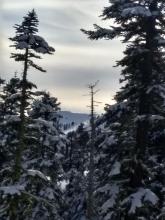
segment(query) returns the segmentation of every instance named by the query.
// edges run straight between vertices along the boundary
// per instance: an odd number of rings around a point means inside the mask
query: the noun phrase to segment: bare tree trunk
[[[91,130],[90,145],[90,149],[89,153],[90,153],[89,161],[89,165],[88,182],[88,186],[87,193],[88,191],[87,206],[87,214],[88,220],[94,220],[95,216],[96,216],[95,209],[93,194],[94,192],[94,159],[95,141],[96,134],[95,127],[95,119],[94,110],[95,104],[94,95],[95,95],[97,91],[94,91],[95,87],[96,87],[97,83],[96,83],[92,85],[89,85],[91,100],[91,104],[90,106],[91,110],[90,123]]]

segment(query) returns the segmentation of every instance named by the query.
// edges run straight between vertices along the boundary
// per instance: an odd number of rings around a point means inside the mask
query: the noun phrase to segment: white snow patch
[[[46,188],[46,197],[47,195],[48,199],[53,200],[54,198],[54,193],[52,189],[50,188]]]
[[[15,194],[20,195],[21,195],[21,191],[24,191],[24,186],[20,185],[12,185],[10,186],[0,187],[0,191],[3,191],[5,195],[6,194],[11,195],[17,195]]]
[[[113,208],[116,202],[117,196],[119,192],[119,186],[115,184],[113,185],[111,185],[110,198],[103,204],[101,208],[102,212],[102,213],[106,213],[110,208]]]
[[[106,185],[97,189],[97,192],[104,192],[105,193],[111,189],[111,185],[110,184],[106,184]]]
[[[151,115],[150,118],[151,121],[155,121],[155,120],[159,121],[160,120],[164,120],[165,118],[165,117],[164,117],[160,115]]]
[[[45,181],[49,181],[50,179],[50,178],[46,176],[41,172],[37,170],[30,169],[27,171],[30,176],[37,176],[45,180]]]
[[[86,170],[84,172],[84,176],[87,176],[89,172],[90,171]]]
[[[120,174],[120,170],[121,166],[120,162],[117,161],[113,164],[112,169],[109,175],[110,176],[116,175]]]
[[[7,123],[14,122],[19,122],[20,121],[20,117],[17,115],[6,115],[5,117],[5,121],[9,122]]]
[[[132,7],[124,9],[122,13],[121,14],[122,17],[126,17],[131,15],[135,16],[139,16],[148,17],[152,15],[149,9],[144,8],[146,7],[139,6],[135,6],[137,7]]]
[[[59,187],[64,191],[66,188],[66,187],[69,183],[69,181],[65,180],[61,180],[63,181],[58,182]]]
[[[109,212],[104,218],[104,220],[110,220],[112,216],[113,212]]]
[[[154,193],[149,189],[139,188],[139,190],[135,193],[131,194],[130,196],[123,200],[122,205],[124,205],[130,203],[131,207],[130,205],[129,213],[132,214],[130,213],[135,213],[137,208],[139,208],[143,206],[143,202],[149,202],[154,205],[158,202],[159,199],[158,198],[155,193]]]

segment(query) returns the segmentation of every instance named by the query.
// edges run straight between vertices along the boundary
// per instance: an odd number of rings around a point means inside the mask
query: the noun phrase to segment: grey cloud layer
[[[113,42],[107,41],[98,41],[94,42],[87,39],[87,37],[80,32],[80,28],[92,28],[92,24],[100,22],[98,16],[105,5],[107,1],[99,0],[51,0],[28,0],[27,2],[20,0],[3,0],[2,21],[3,34],[1,34],[0,42],[3,42],[3,48],[4,52],[0,54],[3,57],[4,65],[0,67],[1,74],[5,74],[6,78],[11,76],[13,70],[21,71],[22,67],[9,59],[11,49],[8,48],[9,42],[7,38],[13,35],[14,31],[12,27],[15,23],[20,23],[23,17],[31,8],[35,7],[39,17],[40,23],[39,29],[42,36],[46,38],[50,44],[54,46],[57,50],[54,56],[50,57],[46,57],[42,60],[41,65],[48,70],[47,74],[38,73],[34,71],[34,74],[30,74],[30,78],[38,84],[40,88],[54,90],[58,89],[58,94],[62,101],[68,103],[68,95],[69,91],[74,91],[77,96],[77,100],[81,100],[79,93],[75,92],[79,89],[83,91],[87,83],[100,79],[102,87],[106,92],[109,90],[109,101],[113,92],[114,94],[115,88],[119,88],[118,84],[119,70],[112,68],[115,63],[121,56],[121,44],[117,41]],[[73,101],[72,109],[79,109]],[[79,103],[79,105],[82,111],[84,103]],[[62,104],[67,109],[67,104]],[[105,101],[105,96],[101,98]],[[2,5],[2,0],[0,1]]]

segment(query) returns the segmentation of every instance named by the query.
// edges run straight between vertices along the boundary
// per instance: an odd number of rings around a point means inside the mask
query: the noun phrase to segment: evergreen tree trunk
[[[10,204],[10,208],[9,211],[10,209],[9,216],[10,217],[9,220],[19,220],[19,216],[17,214],[18,204],[17,206],[18,202],[18,198],[15,196],[16,197],[12,200],[11,200]]]
[[[143,159],[146,154],[146,150],[149,146],[148,147],[149,141],[148,137],[149,131],[149,126],[150,128],[149,121],[149,117],[152,113],[151,111],[152,101],[152,97],[148,94],[147,93],[147,88],[151,85],[152,81],[153,71],[153,60],[154,44],[156,32],[155,28],[156,24],[155,18],[151,17],[144,18],[144,27],[146,30],[146,49],[147,51],[144,57],[144,66],[141,67],[142,74],[141,81],[141,85],[143,85],[140,93],[139,98],[138,115],[143,117],[144,115],[144,118],[140,118],[140,119],[137,124],[136,144],[136,148],[138,155],[138,159]],[[152,12],[157,10],[157,0],[156,0],[151,3],[150,7],[150,11]],[[137,181],[137,185],[141,185],[141,177],[144,175],[138,175]]]
[[[15,164],[14,171],[13,182],[17,182],[19,180],[21,173],[21,160],[22,152],[25,146],[24,138],[25,136],[25,117],[26,99],[27,80],[28,60],[28,49],[26,49],[25,54],[24,68],[23,72],[22,83],[21,100],[20,105],[20,125],[18,132],[18,136],[19,142],[17,146],[15,158]],[[11,220],[18,220],[19,218],[16,213],[17,213],[18,207],[18,198],[16,195],[11,201],[10,205],[10,209],[11,211],[9,215]]]
[[[151,108],[152,100],[151,102],[152,97],[150,97],[147,93],[147,87],[152,84],[151,83],[152,78],[153,62],[154,39],[156,31],[155,30],[155,18],[151,17],[147,17],[149,18],[145,18],[144,24],[145,23],[144,27],[146,30],[146,46],[147,52],[145,57],[144,58],[144,66],[140,67],[142,68],[142,74],[141,83],[143,86],[142,90],[141,88],[141,93],[139,97],[139,106],[138,115],[142,115],[149,116],[150,113],[151,115]],[[143,121],[139,121],[137,128],[137,139],[136,137],[137,149],[143,154],[148,145],[148,136],[149,122],[147,117],[145,117]],[[156,11],[157,7],[157,1],[153,1],[151,5],[150,6],[150,11]]]
[[[26,97],[27,79],[28,61],[28,47],[25,52],[24,70],[23,70],[22,87],[21,97],[20,110],[20,120],[19,137],[19,142],[18,146],[16,150],[15,168],[14,176],[14,180],[17,181],[19,179],[21,170],[21,155],[23,150],[25,146],[25,140],[24,142],[25,136],[25,115],[26,101]]]

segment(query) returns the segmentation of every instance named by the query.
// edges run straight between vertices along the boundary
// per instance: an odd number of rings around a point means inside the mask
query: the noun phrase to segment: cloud
[[[40,89],[49,89],[53,94],[58,96],[64,108],[72,110],[72,108],[78,111],[86,111],[85,105],[88,104],[86,99],[82,99],[81,96],[86,90],[85,84],[98,80],[100,80],[101,89],[100,98],[104,102],[109,102],[117,89],[119,88],[118,80],[120,70],[112,67],[115,63],[115,60],[119,60],[122,55],[121,51],[123,48],[118,40],[112,41],[91,41],[79,30],[82,28],[91,29],[94,23],[102,24],[101,20],[98,17],[101,13],[102,8],[107,4],[107,0],[46,0],[30,0],[26,1],[18,0],[0,0],[3,10],[1,16],[2,16],[0,41],[1,45],[0,56],[4,63],[0,67],[1,76],[8,78],[13,75],[15,71],[22,72],[22,65],[9,58],[13,48],[9,48],[10,42],[7,38],[14,35],[13,25],[22,21],[22,17],[30,10],[35,7],[40,21],[39,28],[39,32],[56,50],[55,55],[51,56],[43,56],[42,61],[37,61],[43,68],[47,69],[47,73],[43,74],[33,70],[29,71],[29,79],[35,82]]]

